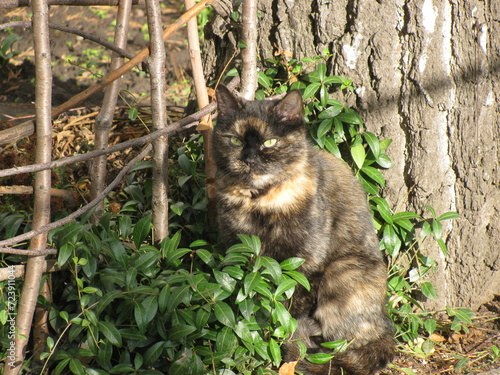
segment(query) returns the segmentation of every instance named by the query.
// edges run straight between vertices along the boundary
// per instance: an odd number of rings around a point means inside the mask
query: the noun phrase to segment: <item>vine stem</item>
[[[73,324],[70,320],[67,325],[61,333],[58,338],[54,345],[50,350],[49,356],[47,358],[41,370],[40,374],[43,374],[44,372],[47,368],[50,359],[55,352],[55,349],[59,344],[63,337],[67,331]],[[78,314],[75,318],[77,318],[81,316],[86,311],[91,309],[100,303],[99,302],[99,301],[93,304]]]

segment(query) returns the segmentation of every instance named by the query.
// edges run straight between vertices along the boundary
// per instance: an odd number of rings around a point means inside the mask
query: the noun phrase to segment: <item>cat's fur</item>
[[[235,244],[238,234],[258,235],[262,242],[262,255],[271,256],[280,262],[290,257],[300,257],[307,260],[299,270],[307,276],[311,284],[311,292],[298,288],[289,304],[290,312],[298,321],[299,327],[285,349],[285,360],[290,361],[297,360],[300,354],[294,339],[302,339],[312,352],[325,350],[318,343],[344,339],[353,341],[346,352],[337,356],[331,363],[316,365],[304,360],[298,362],[297,369],[307,374],[347,374],[370,375],[385,367],[394,355],[392,327],[385,310],[386,296],[386,268],[380,253],[365,194],[346,164],[327,153],[317,150],[309,143],[303,118],[303,104],[300,92],[292,90],[283,100],[267,101],[248,101],[233,95],[224,85],[217,89],[218,117],[213,140],[213,151],[219,172],[217,184],[217,208],[220,235],[227,245]]]

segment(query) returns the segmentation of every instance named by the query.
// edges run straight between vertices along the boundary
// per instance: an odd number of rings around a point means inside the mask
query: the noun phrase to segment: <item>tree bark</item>
[[[499,182],[500,136],[499,92],[500,3],[491,0],[462,2],[426,0],[343,0],[332,2],[317,0],[260,0],[259,5],[259,55],[262,62],[278,53],[290,54],[295,58],[318,56],[326,48],[333,52],[329,65],[331,73],[353,79],[356,89],[353,105],[361,114],[368,130],[384,138],[390,138],[394,141],[387,151],[395,166],[384,173],[388,183],[383,195],[397,211],[410,210],[424,214],[426,205],[434,207],[438,213],[458,211],[460,219],[445,222],[443,237],[449,249],[449,255],[445,257],[431,240],[422,244],[422,251],[438,261],[438,270],[432,279],[440,294],[439,299],[427,302],[427,308],[441,308],[446,305],[476,307],[491,300],[500,289],[500,196]],[[205,47],[234,45],[231,26],[221,26],[219,21],[217,34]],[[227,55],[219,54],[211,71],[228,63]],[[220,30],[225,30],[228,37],[222,39]]]

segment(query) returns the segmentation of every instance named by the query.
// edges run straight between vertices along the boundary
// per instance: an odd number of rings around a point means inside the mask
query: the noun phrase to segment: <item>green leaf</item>
[[[351,155],[358,168],[361,169],[363,166],[366,156],[365,150],[362,144],[358,144],[351,146],[350,150],[351,154]]]
[[[437,327],[437,323],[436,320],[432,319],[426,319],[424,323],[424,327],[430,336],[431,335],[435,332],[435,331]]]
[[[341,113],[344,108],[344,106],[340,103],[338,104],[330,105],[324,110],[319,113],[318,118],[321,119],[331,119],[337,116]]]
[[[320,102],[323,108],[327,106],[328,98],[328,93],[327,88],[325,85],[321,85],[320,90]]]
[[[460,217],[460,215],[456,212],[449,211],[451,212],[447,212],[439,216],[437,219],[439,221],[451,219],[455,219]]]
[[[329,362],[334,356],[330,354],[324,353],[318,353],[307,356],[306,359],[310,362],[311,362],[315,364],[323,364]]]
[[[472,319],[470,319],[474,316],[474,312],[472,310],[465,308],[457,308],[453,311],[455,311],[455,315],[460,321],[461,322],[465,324],[470,324],[472,323]]]
[[[215,315],[219,322],[233,329],[236,325],[236,320],[233,312],[231,308],[227,303],[220,301],[214,305],[214,311]]]
[[[152,219],[150,215],[139,220],[136,224],[133,231],[133,240],[135,245],[137,249],[139,249],[141,245],[145,240],[149,234],[151,229],[151,221]]]
[[[274,294],[276,295],[274,296],[278,296],[290,290],[294,290],[295,287],[297,283],[295,280],[291,279],[283,279],[279,285],[278,286]]]
[[[238,340],[234,333],[234,331],[228,327],[223,327],[217,335],[216,342],[216,350],[227,353],[226,355],[230,356],[235,351],[238,346]]]
[[[82,237],[84,230],[84,226],[78,223],[70,223],[65,226],[59,234],[58,238],[58,242],[61,246],[71,242],[75,243],[76,242]]]
[[[448,251],[446,243],[440,238],[436,240],[438,244],[440,247],[442,253],[446,256],[448,255]]]
[[[305,261],[305,259],[297,257],[293,257],[285,260],[280,263],[280,267],[285,271],[289,271],[294,270],[301,266]]]
[[[427,298],[434,299],[438,297],[438,295],[433,285],[429,282],[425,282],[421,284],[421,290],[422,292]]]
[[[364,131],[363,136],[368,144],[375,158],[378,158],[380,154],[380,146],[378,138],[372,133],[370,132]]]
[[[85,375],[85,371],[82,364],[80,360],[76,358],[71,358],[71,359],[69,363],[69,367],[73,374],[78,375]]]
[[[100,321],[99,320],[98,325],[99,330],[111,344],[115,346],[120,347],[122,346],[122,338],[120,333],[116,327],[111,323],[109,322]]]
[[[230,293],[234,291],[237,281],[230,276],[230,275],[225,272],[214,270],[214,275],[217,282],[223,289]]]
[[[412,219],[421,218],[421,216],[413,212],[401,212],[394,214],[392,218],[394,223],[400,220],[410,220]]]
[[[158,297],[154,295],[150,295],[145,298],[142,302],[142,306],[144,307],[144,311],[143,322],[146,324],[150,323],[155,317],[158,310]]]
[[[163,351],[163,350],[165,343],[164,341],[159,341],[154,344],[148,348],[144,354],[143,359],[145,364],[150,366],[154,364],[160,357]]]
[[[363,125],[363,122],[358,113],[354,112],[345,112],[340,114],[336,117],[342,122],[352,124]]]
[[[310,284],[306,276],[301,273],[297,271],[292,270],[290,271],[286,271],[285,274],[290,277],[292,278],[305,288],[308,291],[310,291]]]
[[[276,313],[276,317],[278,322],[284,327],[288,330],[291,330],[292,324],[292,319],[293,319],[291,315],[284,305],[280,302],[276,301],[273,313]]]
[[[383,233],[383,242],[385,246],[386,249],[391,257],[395,257],[398,253],[400,248],[401,242],[397,236],[392,225],[385,225]]]
[[[333,138],[329,136],[327,137],[325,137],[325,146],[328,151],[329,152],[338,158],[341,158],[341,155],[340,150],[334,138]]]
[[[58,253],[58,265],[59,267],[63,266],[72,255],[73,253],[73,246],[69,244],[65,244],[60,247]]]
[[[172,326],[172,327],[169,331],[168,337],[169,341],[178,341],[185,338],[189,335],[197,330],[198,329],[194,326],[189,325],[185,324],[177,324]]]
[[[172,312],[181,303],[183,299],[187,296],[190,289],[190,285],[181,285],[183,286],[176,287],[172,287],[170,291],[170,296],[168,300],[167,301],[166,311],[168,312]]]
[[[213,256],[211,252],[205,249],[197,249],[196,252],[197,256],[206,264],[209,265],[209,266],[213,264],[214,260]]]
[[[261,242],[258,236],[252,235],[253,236],[242,235],[238,235],[239,238],[242,243],[252,250],[254,254],[258,255],[261,249]]]
[[[254,290],[257,285],[259,285],[261,278],[261,274],[258,272],[253,272],[248,274],[247,274],[244,279],[243,284],[245,293],[247,296],[250,292]]]
[[[271,78],[267,76],[264,72],[260,72],[259,70],[258,75],[258,83],[266,89],[270,89],[272,87],[272,83],[273,83]]]
[[[328,133],[330,130],[332,126],[333,122],[331,119],[326,119],[321,122],[317,130],[317,137],[320,138],[324,137],[326,133]]]
[[[282,270],[279,264],[275,259],[266,256],[258,257],[256,264],[257,269],[263,265],[264,269],[261,274],[269,274],[276,286],[280,282],[282,277]]]
[[[195,319],[195,324],[198,330],[200,331],[204,328],[207,323],[210,316],[210,312],[209,307],[206,308],[203,306],[197,311]],[[207,306],[209,305],[204,305]]]
[[[143,254],[142,254],[137,258],[133,264],[134,267],[139,271],[144,271],[150,267],[156,264],[160,256],[159,252],[157,251],[149,251]]]
[[[176,262],[187,254],[191,253],[192,251],[191,249],[187,248],[178,248],[169,252],[165,258],[165,260],[168,265],[172,265],[176,263]]]
[[[375,168],[370,166],[364,166],[361,170],[361,172],[365,174],[365,175],[373,180],[377,183],[382,186],[385,186],[385,179],[378,169]]]
[[[324,63],[319,63],[316,69],[318,73],[318,79],[322,82],[325,80],[326,76],[326,70],[327,72],[326,64]]]
[[[118,290],[115,290],[105,293],[103,297],[99,299],[99,303],[96,308],[96,315],[100,315],[109,304],[110,303],[117,298],[123,296],[123,291]]]
[[[378,197],[374,197],[370,200],[375,203],[378,212],[384,220],[384,221],[390,225],[394,224],[393,223],[393,220],[389,205],[385,199]]]
[[[250,320],[254,311],[255,304],[254,303],[251,299],[245,299],[238,304],[239,309],[241,313],[245,319]]]
[[[82,293],[91,294],[92,294],[98,291],[100,289],[98,289],[94,287],[86,287],[82,289]]]
[[[305,88],[303,95],[303,98],[304,100],[309,99],[315,96],[316,92],[318,91],[321,86],[321,83],[315,82],[310,84]]]
[[[279,367],[280,364],[282,360],[280,347],[276,341],[272,337],[269,341],[269,348],[271,356],[272,357],[274,366]]]
[[[131,107],[130,109],[129,107],[128,116],[129,120],[133,120],[137,119],[139,111],[138,110],[136,107]]]

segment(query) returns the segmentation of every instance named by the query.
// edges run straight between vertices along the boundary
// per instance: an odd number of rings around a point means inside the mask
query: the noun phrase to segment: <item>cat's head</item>
[[[262,189],[273,185],[287,177],[301,161],[305,158],[307,153],[305,124],[303,118],[303,102],[300,92],[296,90],[289,92],[282,100],[248,101],[231,93],[225,86],[219,86],[216,92],[218,107],[217,124],[215,128],[213,143],[213,150],[218,169],[223,175],[231,177],[251,188]]]

